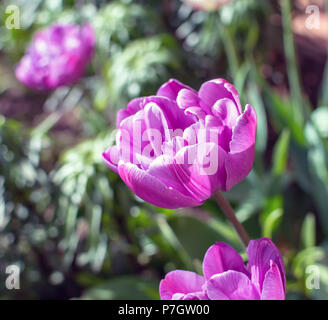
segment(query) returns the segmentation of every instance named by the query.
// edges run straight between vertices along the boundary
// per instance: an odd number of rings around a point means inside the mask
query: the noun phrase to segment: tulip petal
[[[179,81],[175,79],[170,79],[170,80],[162,85],[157,92],[156,96],[166,97],[172,100],[176,100],[179,93],[181,89],[187,89],[191,91],[195,92],[193,89],[188,86],[185,85]]]
[[[172,300],[209,300],[209,299],[206,294],[202,291],[198,291],[200,292],[197,292],[186,294],[177,293],[172,296]]]
[[[129,102],[126,109],[120,109],[117,114],[116,126],[119,127],[122,121],[126,118],[135,114],[142,109],[143,105],[144,97],[140,97],[134,99]]]
[[[202,102],[202,106],[211,109],[218,100],[225,98],[227,98],[234,102],[235,107],[240,115],[242,110],[239,98],[239,94],[232,84],[228,83],[225,79],[216,79],[215,80],[211,80],[204,83],[201,87],[199,91],[199,95],[198,95]]]
[[[184,110],[183,110],[178,107],[176,102],[165,97],[154,96],[144,98],[143,105],[146,106],[150,103],[156,104],[163,112],[167,120],[171,125],[172,128],[175,129],[183,130],[188,127],[194,123],[194,117],[191,115],[185,114]]]
[[[231,143],[231,153],[239,153],[249,149],[250,147],[254,145],[255,141],[256,133],[256,125],[257,119],[256,114],[254,108],[249,105],[247,105],[244,113],[237,118],[237,123],[233,130],[233,134]]]
[[[82,33],[85,43],[85,52],[86,56],[91,58],[93,54],[93,49],[96,42],[96,35],[91,25],[89,24],[85,24],[82,28]]]
[[[237,251],[228,245],[222,242],[218,242],[211,246],[207,251],[204,258],[203,263],[203,272],[206,279],[210,279],[213,275],[222,273],[229,270],[233,270],[247,274],[247,270],[246,269],[242,258]]]
[[[261,299],[262,300],[284,300],[285,298],[285,293],[284,284],[278,265],[271,261],[271,266],[270,268],[265,275],[262,292]]]
[[[225,190],[229,190],[236,184],[242,180],[248,175],[252,168],[254,160],[255,145],[256,129],[256,114],[254,109],[249,105],[247,105],[245,112],[238,118],[236,126],[233,128],[232,137],[230,144],[230,151],[226,160],[226,164],[225,164],[227,175],[226,187]]]
[[[214,116],[218,117],[221,123],[229,127],[230,128],[234,127],[234,126],[239,115],[238,110],[237,110],[234,102],[230,99],[226,98],[222,98],[222,99],[216,101],[212,108],[212,113],[213,111]]]
[[[180,179],[177,175],[176,163],[174,165],[174,159],[167,155],[163,155],[158,157],[151,163],[147,172],[151,175],[160,180],[165,185],[174,189],[187,196],[190,196],[190,193],[185,189],[183,185],[180,181]]]
[[[197,92],[196,92],[193,90],[185,89],[181,89],[178,94],[177,97],[177,102],[178,106],[182,109],[186,109],[191,107],[195,107],[199,106],[199,100]]]
[[[249,271],[251,272],[252,282],[258,286],[261,291],[263,284],[266,274],[270,268],[270,262],[273,261],[278,267],[281,274],[282,279],[283,287],[286,288],[285,272],[285,268],[284,263],[279,251],[272,241],[268,238],[262,238],[258,240],[251,240],[247,248],[247,254],[249,259],[248,266]]]
[[[176,270],[168,273],[165,277],[160,283],[159,289],[160,293],[161,300],[171,300],[175,294],[175,299],[181,299],[185,295],[194,293],[201,292],[205,281],[203,277],[193,272],[180,270]]]
[[[111,146],[106,152],[102,153],[103,160],[107,167],[112,170],[116,173],[118,173],[118,163],[120,159],[119,150],[117,147],[118,146]]]
[[[194,116],[196,121],[199,120],[204,120],[206,116],[206,114],[203,109],[202,109],[199,107],[189,107],[185,109],[185,114],[188,115],[192,115]]]
[[[157,178],[151,175],[146,171],[140,169],[135,164],[129,163],[119,162],[118,168],[118,172],[121,178],[136,195],[142,199],[156,206],[164,208],[174,209],[192,206],[198,206],[202,204],[202,202],[197,201],[190,196],[183,195],[182,193],[166,185]]]
[[[37,85],[38,81],[35,81],[35,77],[34,74],[35,70],[33,68],[33,62],[31,56],[27,55],[21,59],[21,60],[17,66],[15,72],[16,78],[22,83],[26,85],[30,85],[32,87],[37,87]]]
[[[117,112],[116,121],[116,127],[119,127],[122,121],[132,115],[125,109],[121,109]]]
[[[208,133],[207,134],[207,141],[213,142],[217,144],[224,150],[228,153],[230,150],[230,143],[232,135],[232,131],[230,127],[227,126],[223,124],[221,119],[220,121],[218,118],[211,115],[207,115],[205,119],[205,126]],[[225,172],[225,167],[224,170]],[[225,182],[224,185],[225,187]]]
[[[147,129],[147,133],[149,141],[152,145],[156,155],[159,156],[162,150],[162,144],[166,141],[170,141],[170,133],[169,129],[172,129],[171,125],[168,121],[160,107],[154,103],[149,103],[144,107],[145,117],[145,121]]]
[[[206,287],[206,292],[210,300],[259,300],[260,298],[259,293],[248,277],[243,273],[232,270],[230,270],[223,273],[212,276],[207,282]]]
[[[135,154],[141,154],[150,142],[143,138],[143,134],[146,129],[144,110],[142,109],[136,113],[122,120],[116,135],[116,144],[122,153],[122,159],[126,162],[131,162],[135,163],[136,158]]]
[[[222,186],[222,169],[226,156],[226,152],[221,147],[214,143],[199,143],[194,145],[183,147],[175,156],[177,176],[179,177],[180,181],[193,197],[199,201],[202,202],[207,199]]]

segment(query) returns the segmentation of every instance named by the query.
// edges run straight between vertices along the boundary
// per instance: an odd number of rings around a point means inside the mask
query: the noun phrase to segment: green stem
[[[231,223],[237,233],[245,246],[246,248],[250,240],[248,235],[246,231],[242,225],[238,220],[233,209],[230,204],[226,199],[223,194],[219,191],[214,195],[214,198],[230,223]]]

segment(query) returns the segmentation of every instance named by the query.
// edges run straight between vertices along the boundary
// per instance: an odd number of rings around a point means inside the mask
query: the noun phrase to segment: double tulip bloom
[[[160,284],[160,295],[162,300],[284,300],[286,284],[284,263],[278,250],[271,240],[266,238],[258,240],[251,240],[247,248],[248,260],[247,266],[245,266],[242,257],[232,248],[227,244],[219,242],[210,247],[206,253],[203,262],[203,277],[197,274],[192,272],[180,270],[173,271],[167,274]]]
[[[119,174],[128,187],[140,198],[157,206],[167,208],[176,208],[200,205],[218,190],[226,191],[245,178],[252,168],[254,157],[254,150],[256,131],[256,115],[254,109],[248,104],[243,112],[237,91],[233,85],[222,79],[216,79],[204,83],[198,92],[176,80],[172,79],[163,85],[154,96],[137,98],[131,101],[126,108],[119,111],[117,117],[117,127],[116,144],[103,153],[103,158],[108,167]]]
[[[16,69],[16,78],[31,89],[40,90],[49,90],[61,86],[73,84],[82,76],[87,65],[92,57],[95,43],[95,35],[91,26],[87,24],[83,26],[73,25],[71,24],[67,25],[55,24],[42,31],[38,32],[35,36],[25,55],[21,60]]]

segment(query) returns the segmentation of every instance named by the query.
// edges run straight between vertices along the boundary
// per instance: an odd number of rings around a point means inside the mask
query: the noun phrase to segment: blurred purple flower
[[[95,43],[95,35],[92,28],[88,23],[82,26],[69,24],[67,25],[55,24],[39,32],[34,36],[33,40],[26,53],[19,63],[16,69],[16,75],[17,79],[30,88],[38,90],[45,90],[54,89],[60,86],[68,85],[72,84],[82,77],[86,67],[92,57]]]
[[[198,10],[210,11],[214,11],[231,2],[233,0],[183,0],[184,2],[188,4],[194,8]]]
[[[242,257],[235,250],[225,243],[219,242],[210,247],[206,253],[203,262],[203,269],[204,277],[190,271],[176,270],[167,274],[160,284],[160,295],[162,300],[284,300],[286,284],[284,263],[277,248],[269,238],[263,238],[259,240],[251,240],[247,248],[248,260],[247,266],[244,265]]]
[[[123,180],[134,193],[142,199],[160,207],[175,208],[201,205],[207,199],[219,189],[224,191],[228,190],[247,176],[253,166],[256,129],[256,115],[254,109],[248,104],[243,114],[237,90],[231,84],[222,79],[212,80],[204,83],[198,92],[176,80],[172,79],[163,85],[158,91],[156,96],[145,97],[132,100],[125,109],[121,109],[117,115],[117,127],[116,144],[103,153],[103,158],[108,167],[119,174]]]

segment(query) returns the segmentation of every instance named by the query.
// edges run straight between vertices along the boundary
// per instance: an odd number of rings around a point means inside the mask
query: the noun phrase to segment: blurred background
[[[255,107],[258,117],[255,166],[249,177],[226,194],[252,238],[271,237],[283,255],[287,272],[287,299],[328,299],[328,65],[327,61],[328,37],[328,0],[283,0],[279,1],[235,0],[215,12],[196,11],[180,0],[129,1],[76,0],[1,0],[0,5],[0,299],[158,299],[159,280],[172,269],[185,269],[201,272],[201,261],[208,247],[217,241],[224,241],[243,253],[242,245],[214,201],[208,200],[202,207],[174,211],[157,208],[137,199],[116,174],[110,171],[102,162],[101,153],[110,146],[117,110],[134,97],[154,94],[162,83],[173,77],[197,89],[204,80],[222,77],[233,83],[240,92],[242,104],[249,103]],[[96,54],[85,75],[77,84],[45,93],[31,91],[17,82],[14,74],[15,66],[24,53],[35,32],[55,22],[88,22],[95,28],[97,39]],[[21,29],[5,28],[6,7],[11,4],[19,5]],[[7,267],[14,264],[20,268],[20,289],[8,290],[5,285]],[[314,269],[319,276],[319,289],[313,275]],[[313,4],[319,11],[307,10]]]

